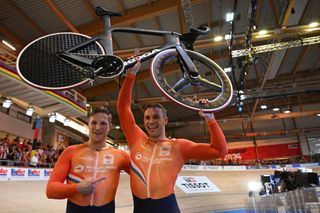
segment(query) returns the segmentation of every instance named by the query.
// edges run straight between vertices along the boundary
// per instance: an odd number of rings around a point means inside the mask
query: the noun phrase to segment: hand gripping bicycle
[[[194,42],[198,36],[209,32],[209,28],[205,26],[201,26],[197,28],[192,28],[189,33],[181,34],[175,32],[152,30],[133,28],[111,28],[110,16],[119,16],[121,14],[107,11],[100,7],[96,7],[96,14],[104,19],[104,32],[100,35],[92,37],[78,33],[66,32],[55,33],[44,36],[37,39],[28,44],[20,53],[17,60],[17,69],[20,76],[25,82],[39,89],[52,90],[63,90],[75,87],[86,82],[92,82],[96,77],[105,78],[113,78],[125,72],[126,69],[132,67],[136,62],[136,57],[140,57],[141,63],[149,59],[152,59],[150,71],[155,84],[160,88],[164,95],[174,102],[184,107],[194,110],[202,110],[206,112],[214,112],[219,111],[226,107],[230,102],[232,98],[233,90],[232,85],[230,80],[222,68],[209,58],[192,50]],[[162,36],[166,38],[166,43],[159,47],[143,53],[125,61],[113,54],[112,41],[112,33],[119,32],[133,34],[141,34],[155,36]],[[172,75],[176,76],[178,72],[178,81],[173,80]],[[205,103],[200,99],[206,99],[209,100]]]

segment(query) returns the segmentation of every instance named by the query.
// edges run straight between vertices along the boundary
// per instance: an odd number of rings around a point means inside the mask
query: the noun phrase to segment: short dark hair
[[[109,118],[109,120],[110,124],[112,120],[112,116],[107,107],[103,106],[99,106],[99,107],[92,108],[90,115],[90,117],[93,116],[98,113],[102,113],[106,114]]]
[[[162,104],[158,103],[155,103],[151,104],[147,104],[143,107],[145,112],[148,108],[157,108],[161,109],[161,112],[162,110],[164,116],[166,116],[167,112],[167,111]]]

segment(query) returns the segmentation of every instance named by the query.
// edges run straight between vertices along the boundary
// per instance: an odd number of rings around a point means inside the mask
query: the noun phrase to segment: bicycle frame
[[[179,37],[181,34],[179,33],[168,31],[151,30],[147,29],[131,28],[111,28],[110,16],[107,15],[103,16],[104,24],[104,29],[102,34],[95,36],[88,40],[82,43],[64,51],[61,55],[65,58],[68,58],[72,60],[88,66],[92,65],[93,61],[94,60],[70,54],[73,51],[84,46],[97,41],[101,44],[106,51],[104,55],[113,55],[112,36],[112,32],[119,32],[131,34],[140,34],[165,37],[166,39],[166,44],[157,48],[145,52],[141,54],[139,54],[132,58],[128,59],[124,61],[124,69],[132,67],[136,62],[136,57],[140,59],[141,63],[152,58],[160,52],[170,48],[175,48],[178,52],[181,57],[182,61],[186,68],[189,73],[193,75],[197,75],[198,71],[180,43]]]
[[[31,85],[37,88],[49,90],[64,90],[81,84],[88,81],[91,86],[96,77],[107,78],[114,78],[119,76],[136,63],[137,57],[142,62],[153,58],[150,64],[151,76],[155,83],[166,96],[175,102],[186,108],[194,110],[202,110],[211,112],[220,110],[231,102],[233,89],[230,80],[221,67],[209,58],[200,53],[193,51],[193,44],[199,35],[204,35],[209,32],[209,28],[205,26],[200,26],[197,28],[190,28],[190,32],[183,34],[175,32],[133,28],[112,28],[110,18],[114,16],[119,16],[120,14],[108,11],[102,8],[98,7],[96,11],[97,16],[102,17],[104,22],[103,33],[97,36],[90,37],[79,33],[56,33],[45,36],[33,41],[22,50],[18,57],[18,71],[21,78]],[[153,36],[160,36],[166,38],[166,42],[158,47],[152,49],[124,60],[113,54],[112,39],[113,33],[141,34]],[[212,97],[206,97],[207,101],[204,105],[200,99],[185,97],[189,90],[181,93],[179,92],[190,86],[202,87],[203,91],[209,90],[214,92]],[[179,79],[175,82],[167,82],[169,76],[164,71],[171,59],[177,60],[180,67]],[[47,45],[52,45],[51,51],[39,51],[39,49],[46,49]],[[207,79],[206,77],[208,73],[214,73]]]

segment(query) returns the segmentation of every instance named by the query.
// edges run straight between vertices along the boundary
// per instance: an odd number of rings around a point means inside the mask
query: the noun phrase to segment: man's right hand
[[[77,189],[79,193],[84,194],[90,194],[94,193],[96,185],[96,183],[105,179],[106,178],[100,178],[96,180],[84,180],[78,183],[77,185]]]
[[[134,58],[136,59],[136,63],[133,67],[128,69],[127,72],[128,75],[129,73],[135,75],[136,75],[139,70],[141,66],[140,58],[138,57]]]

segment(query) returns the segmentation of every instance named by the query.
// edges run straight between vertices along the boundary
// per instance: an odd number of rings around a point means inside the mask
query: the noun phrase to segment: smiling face
[[[106,138],[110,129],[111,124],[110,122],[110,118],[108,114],[101,112],[95,114],[90,117],[88,126],[89,128],[89,133],[90,141],[93,143],[105,143]]]
[[[163,139],[166,137],[165,132],[165,125],[167,124],[168,120],[167,116],[166,116],[164,111],[161,108],[157,107],[147,107],[144,113],[144,125],[149,137],[152,139],[156,140]]]

